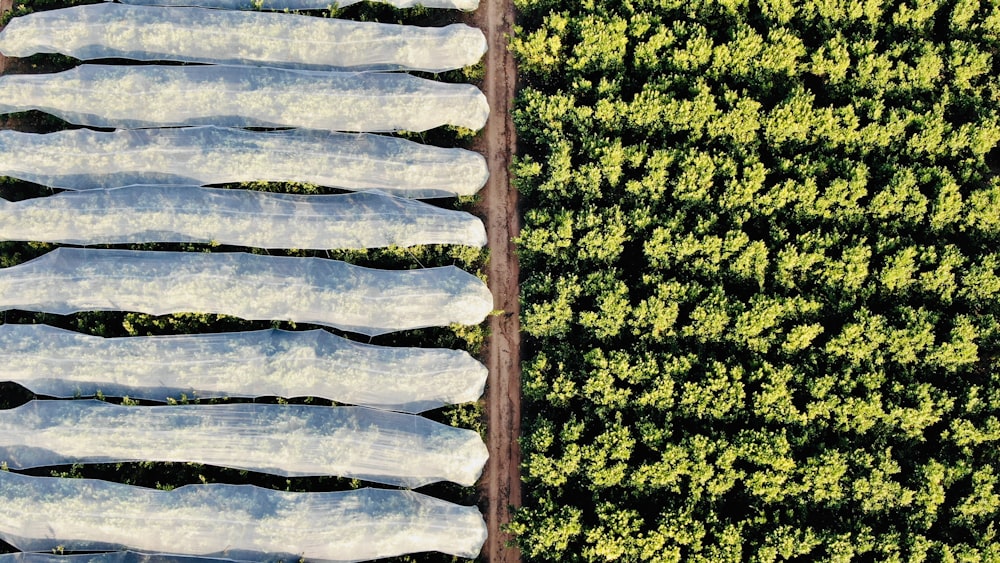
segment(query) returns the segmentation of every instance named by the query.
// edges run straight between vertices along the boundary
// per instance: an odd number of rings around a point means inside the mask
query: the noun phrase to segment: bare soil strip
[[[483,192],[484,197],[479,210],[486,219],[490,252],[488,275],[496,309],[503,313],[490,318],[489,375],[486,393],[488,425],[488,444],[490,456],[481,484],[486,501],[486,514],[489,536],[482,555],[491,563],[520,563],[521,557],[518,548],[506,546],[510,536],[500,530],[502,526],[510,521],[512,508],[521,504],[520,453],[518,441],[520,435],[521,371],[519,309],[519,268],[512,240],[519,232],[518,194],[510,182],[511,159],[516,150],[516,139],[511,113],[515,93],[516,69],[513,58],[506,48],[508,37],[513,34],[514,10],[510,0],[483,0],[472,21],[487,35],[488,48],[483,87],[491,108],[491,114],[478,147],[488,159],[491,176]]]

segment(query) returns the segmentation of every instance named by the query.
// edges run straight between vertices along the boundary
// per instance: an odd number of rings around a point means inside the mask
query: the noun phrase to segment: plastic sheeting
[[[0,537],[24,551],[49,551],[58,547],[70,551],[123,549],[221,557],[248,561],[307,560],[338,562],[358,561],[428,551],[436,551],[469,558],[477,556],[488,534],[484,520],[476,508],[460,506],[410,491],[370,489],[328,493],[292,493],[242,485],[189,485],[167,492],[95,480],[30,477],[0,471],[0,496],[5,510],[0,511]]]
[[[42,241],[85,245],[154,242],[188,242],[215,243],[265,248],[321,249],[344,248],[353,249],[430,244],[486,245],[486,232],[481,220],[467,213],[443,209],[416,201],[375,193],[356,193],[336,195],[291,195],[242,190],[228,190],[193,187],[136,186],[116,189],[65,192],[49,197],[30,199],[12,203],[0,199],[0,240]]]
[[[356,343],[321,330],[291,332],[276,330],[171,336],[109,338],[91,336],[44,325],[0,324],[0,380],[15,381],[37,394],[55,397],[94,396],[98,394],[153,400],[267,396],[296,397],[311,396],[351,404],[416,413],[445,405],[474,401],[482,395],[487,375],[487,369],[465,351],[409,347],[386,347]]]
[[[4,554],[0,554],[0,563],[207,563],[232,561],[231,559],[215,558],[207,558],[166,554],[145,554],[132,551],[115,551],[109,552],[67,555],[58,555],[50,553],[41,553],[23,552]]]
[[[0,76],[0,113],[40,110],[76,124],[98,127],[131,128],[194,125],[213,125],[243,127],[296,127],[341,131],[423,131],[447,124],[477,130],[483,127],[490,111],[485,97],[474,85],[442,83],[401,73],[349,73],[232,66],[83,65],[61,73]]]
[[[210,0],[122,0],[127,4],[157,5],[164,6],[198,6],[236,10],[326,10],[332,6],[345,7],[361,2],[362,0]],[[476,10],[480,0],[372,0],[373,2],[387,4],[397,8],[409,8],[417,6],[432,8],[458,9],[468,11]]]
[[[486,39],[480,30],[461,24],[435,28],[343,20],[276,13],[224,11],[195,8],[165,8],[105,3],[40,12],[14,18],[0,34],[0,51],[9,56],[24,57],[39,53],[60,53],[84,60],[118,58],[148,61],[176,61],[224,64],[253,64],[284,68],[393,70],[406,69],[440,72],[476,64],[486,51]]]
[[[242,253],[199,253],[60,248],[33,260],[0,270],[0,309],[18,309],[60,314],[89,310],[134,311],[156,315],[180,312],[218,313],[254,320],[283,320],[321,324],[370,335],[453,323],[478,325],[492,309],[493,298],[482,280],[453,266],[399,271],[370,269],[328,259],[266,256]]]
[[[485,159],[477,153],[457,148],[440,148],[382,135],[331,133],[299,130],[268,132],[254,132],[230,128],[194,127],[190,128],[103,132],[82,129],[41,135],[14,131],[0,131],[0,174],[59,188],[78,190],[139,184],[181,184],[196,185],[251,181],[301,182],[355,190],[378,189],[404,197],[435,197],[475,194],[485,183],[489,174]]]
[[[440,481],[451,481],[467,487],[474,485],[488,457],[485,444],[476,432],[434,422],[417,415],[363,408],[245,403],[241,404],[126,407],[90,400],[70,401],[32,401],[14,409],[0,411],[0,461],[15,469],[82,463],[111,463],[133,461],[192,462],[286,476],[317,476],[334,475],[399,486],[416,487]]]

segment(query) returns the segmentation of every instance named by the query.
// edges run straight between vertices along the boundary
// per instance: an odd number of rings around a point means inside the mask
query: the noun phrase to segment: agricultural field
[[[521,17],[513,41],[521,82],[514,115],[520,152],[514,170],[525,222],[517,242],[522,276],[524,504],[510,529],[528,561],[1000,561],[1000,317],[1000,182],[998,170],[1000,5],[989,0],[938,1],[630,0],[619,2],[514,0]]]
[[[96,245],[123,251],[245,252],[265,258],[334,258],[355,266],[403,270],[453,265],[521,295],[519,303],[497,293],[498,308],[485,325],[419,328],[364,337],[341,330],[358,323],[249,321],[225,314],[136,312],[4,313],[4,324],[36,323],[107,337],[324,330],[347,350],[366,344],[466,350],[506,376],[487,388],[487,400],[443,407],[429,398],[428,420],[479,431],[492,452],[480,490],[451,483],[424,485],[418,492],[484,511],[491,536],[479,560],[549,562],[999,561],[1000,534],[1000,160],[1000,4],[994,0],[624,0],[620,2],[515,0],[488,3],[476,15],[366,3],[308,13],[323,18],[435,25],[474,20],[488,28],[490,45],[504,37],[518,65],[435,69],[433,60],[371,59],[377,68],[413,68],[416,79],[390,87],[476,96],[461,84],[475,83],[507,121],[491,118],[479,134],[483,112],[450,116],[447,102],[424,115],[403,104],[391,115],[352,115],[320,98],[298,99],[286,81],[329,62],[302,51],[299,62],[241,84],[230,125],[259,128],[314,123],[377,132],[406,127],[386,150],[362,142],[365,158],[355,160],[353,143],[326,137],[315,147],[282,157],[266,142],[223,145],[198,168],[210,181],[183,177],[168,160],[141,171],[119,154],[113,132],[81,130],[37,108],[100,127],[148,104],[167,109],[154,123],[203,125],[205,117],[158,95],[132,107],[81,106],[70,93],[94,77],[114,91],[176,75],[194,87],[228,78],[174,65],[77,71],[79,59],[38,53],[10,62],[13,73],[69,72],[31,96],[12,104],[0,127],[0,145],[24,133],[65,131],[56,143],[0,160],[0,173],[14,175],[26,160],[53,165],[31,181],[4,179],[0,196],[15,203],[51,193],[43,184],[74,190],[106,180],[67,172],[65,166],[105,158],[133,177],[300,196],[341,193],[324,185],[332,167],[357,181],[385,162],[402,163],[395,175],[371,180],[390,190],[402,176],[419,184],[410,196],[459,196],[432,202],[448,211],[505,208],[487,223],[490,247],[406,244],[371,250],[267,250],[215,240],[215,217],[170,243]],[[363,485],[358,479],[274,476],[198,463],[126,462],[27,469],[18,473],[96,478],[169,491],[190,483],[246,483],[288,493],[351,491]],[[217,398],[209,385],[187,379],[154,391],[176,394],[171,403],[335,405],[346,389],[309,393],[309,398]],[[0,267],[19,266],[52,251],[56,242],[0,242]],[[425,150],[412,144],[477,150],[489,158],[489,179],[478,156],[432,153],[456,167],[441,175],[419,165]],[[148,163],[183,147],[186,139],[129,135]],[[189,49],[194,57],[265,60],[285,48],[278,29],[255,54]],[[241,305],[226,283],[190,280],[203,303]],[[293,111],[236,115],[277,85]],[[31,399],[34,382],[0,384],[0,408],[13,409]],[[152,392],[120,376],[113,384],[137,393],[109,403],[153,405]],[[118,64],[132,41],[103,54],[80,51],[79,57]],[[249,181],[240,174],[259,175],[260,153],[281,164],[266,181]],[[21,0],[17,15],[66,5],[45,0]],[[65,195],[52,204],[120,196],[96,191]],[[393,561],[453,561],[453,556],[422,553]],[[518,81],[512,108],[494,105]],[[162,214],[149,214],[152,228],[174,229]],[[73,343],[94,353],[118,347],[84,341]],[[191,129],[206,138],[233,135],[207,127]],[[506,189],[508,172],[517,197],[491,199]],[[189,386],[205,391],[204,399],[178,391]],[[499,192],[472,195],[484,181]],[[379,353],[372,361],[400,361]]]

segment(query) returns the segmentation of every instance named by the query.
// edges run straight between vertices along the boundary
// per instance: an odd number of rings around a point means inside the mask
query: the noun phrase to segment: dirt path
[[[490,455],[481,486],[486,499],[486,518],[490,534],[482,554],[489,563],[518,563],[522,560],[518,549],[504,546],[510,537],[499,529],[510,520],[511,507],[521,505],[520,456],[518,441],[520,434],[520,376],[519,269],[511,238],[518,236],[520,225],[517,204],[518,197],[510,182],[509,171],[516,144],[511,112],[515,90],[516,70],[513,58],[506,48],[507,39],[513,32],[514,12],[511,0],[482,0],[473,22],[484,31],[489,42],[483,88],[492,109],[479,148],[488,159],[491,176],[485,188],[480,211],[486,218],[490,252],[489,284],[494,296],[494,307],[504,313],[490,318],[489,369],[490,373],[486,392],[488,424],[488,444]]]

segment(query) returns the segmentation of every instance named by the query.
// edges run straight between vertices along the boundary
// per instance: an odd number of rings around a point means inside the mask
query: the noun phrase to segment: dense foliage
[[[511,45],[519,60],[522,86],[515,115],[521,155],[515,169],[526,212],[519,243],[527,352],[523,373],[525,506],[511,527],[528,561],[775,561],[779,560],[996,561],[1000,558],[1000,373],[1000,184],[994,170],[1000,127],[997,49],[1000,45],[1000,4],[994,0],[624,0],[620,2],[516,0],[522,19]]]

